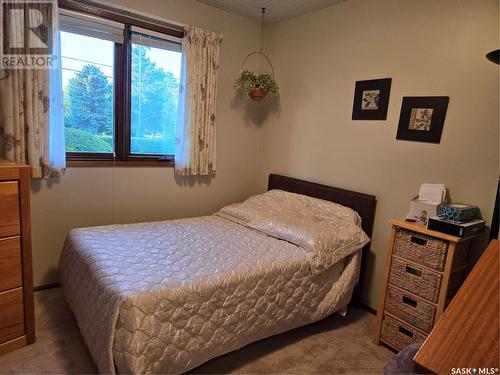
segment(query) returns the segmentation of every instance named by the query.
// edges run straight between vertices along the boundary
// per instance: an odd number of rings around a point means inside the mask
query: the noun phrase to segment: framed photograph
[[[353,105],[352,120],[386,120],[390,93],[391,82],[391,78],[387,78],[383,79],[369,80],[361,81],[357,81],[355,87],[354,101]]]
[[[400,118],[396,138],[400,140],[406,140],[431,143],[440,143],[441,136],[444,124],[449,98],[444,96],[438,97],[403,97]]]

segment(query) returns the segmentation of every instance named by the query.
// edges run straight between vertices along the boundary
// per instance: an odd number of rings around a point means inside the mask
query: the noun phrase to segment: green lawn
[[[66,147],[66,152],[97,152],[108,153],[113,152],[113,140],[112,136],[100,135],[96,135],[83,130],[65,127]],[[174,134],[161,138],[131,137],[131,149],[132,153],[145,154],[155,154],[170,155],[174,154]]]

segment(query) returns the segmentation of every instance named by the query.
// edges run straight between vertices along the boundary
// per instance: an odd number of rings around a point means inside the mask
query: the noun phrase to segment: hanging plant
[[[269,94],[276,96],[280,95],[279,94],[279,87],[277,83],[270,74],[265,73],[261,74],[256,74],[248,70],[243,70],[239,78],[234,81],[233,87],[236,89],[241,89],[245,91],[253,100],[259,101],[265,98]]]
[[[249,95],[252,100],[257,101],[261,101],[269,94],[276,96],[279,96],[279,87],[274,78],[275,78],[274,68],[268,56],[262,52],[262,40],[264,20],[265,12],[266,8],[261,8],[261,37],[260,50],[251,52],[246,56],[242,64],[240,77],[236,79],[233,85],[234,89],[242,89]],[[272,71],[272,75],[265,73],[257,74],[245,68],[245,64],[249,57],[256,54],[257,54],[264,58],[267,62]]]

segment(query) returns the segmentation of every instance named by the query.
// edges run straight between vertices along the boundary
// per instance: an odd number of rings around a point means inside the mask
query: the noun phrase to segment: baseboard
[[[54,283],[46,284],[34,287],[34,291],[38,291],[50,289],[57,288],[61,286],[59,282]]]
[[[374,315],[378,314],[377,313],[377,310],[359,301],[355,301],[353,304],[354,306],[362,309]]]

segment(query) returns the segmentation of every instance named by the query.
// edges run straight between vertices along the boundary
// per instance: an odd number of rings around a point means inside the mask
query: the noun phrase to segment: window
[[[60,20],[64,102],[64,116],[66,135],[67,160],[173,160],[181,61],[181,47],[179,38],[125,22],[121,22],[61,9]]]
[[[113,153],[114,139],[114,113],[113,109],[114,85],[114,43],[109,41],[68,32],[61,32],[62,70],[64,101],[64,115],[66,146],[67,152],[84,152]]]
[[[132,31],[131,88],[131,154],[137,154],[170,155],[174,153],[175,125],[178,100],[180,69],[181,60],[180,45],[149,35],[137,32],[134,27]]]

